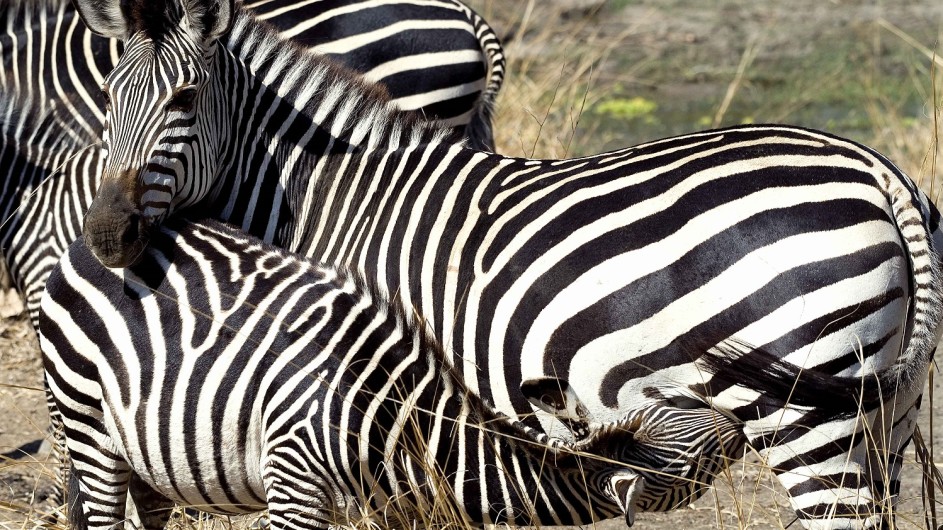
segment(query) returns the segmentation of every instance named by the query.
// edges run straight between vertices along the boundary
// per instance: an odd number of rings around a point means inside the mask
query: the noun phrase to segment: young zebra
[[[147,245],[150,232],[172,212],[193,205],[291,251],[355,270],[419,309],[436,337],[446,340],[469,384],[500,411],[519,418],[532,410],[519,389],[523,380],[552,375],[567,379],[599,422],[616,422],[657,405],[684,415],[712,406],[742,424],[742,433],[765,455],[786,489],[803,525],[812,528],[875,526],[887,521],[897,493],[903,452],[913,432],[926,370],[941,331],[940,214],[908,178],[882,156],[859,144],[822,133],[784,126],[754,126],[702,132],[581,159],[540,161],[508,158],[468,148],[401,114],[348,76],[278,40],[243,13],[223,40],[216,39],[232,22],[226,9],[207,26],[169,16],[157,32],[132,17],[116,17],[99,2],[78,2],[86,20],[99,31],[128,34],[128,51],[104,85],[110,96],[102,187],[87,215],[83,232],[92,252],[111,267],[133,263]],[[729,339],[747,343],[826,382],[849,376],[867,379],[876,374],[890,395],[881,403],[863,403],[859,417],[822,420],[830,400],[808,386],[810,409],[801,415],[760,405],[781,388],[780,373],[770,362],[752,391],[735,382],[706,381],[696,356]],[[672,500],[641,505],[642,509],[669,509],[679,504]],[[301,154],[318,158],[312,170],[297,163]],[[689,390],[706,382],[712,391],[706,399]],[[736,360],[746,367],[758,357],[751,353]],[[540,419],[545,429],[560,426],[550,417]],[[280,148],[291,154],[281,162],[272,155]]]
[[[40,313],[40,337],[47,379],[62,417],[81,492],[71,511],[79,528],[113,529],[124,520],[125,501],[132,470],[158,492],[178,502],[221,513],[234,514],[269,508],[272,528],[320,528],[363,515],[424,509],[448,499],[469,522],[523,524],[584,524],[623,513],[631,526],[637,499],[646,482],[627,465],[576,455],[561,442],[535,432],[493,410],[471,391],[415,315],[354,276],[294,256],[215,222],[190,223],[174,221],[162,227],[137,265],[122,272],[103,268],[80,241],[72,245],[50,278]],[[604,451],[589,428],[579,446],[584,451]],[[533,389],[557,390],[545,381]]]

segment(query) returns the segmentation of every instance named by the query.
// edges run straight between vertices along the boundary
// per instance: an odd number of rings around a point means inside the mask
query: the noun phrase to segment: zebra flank
[[[272,528],[325,528],[369,515],[388,524],[410,526],[409,520],[388,520],[393,513],[425,523],[424,516],[450,503],[460,522],[528,524],[584,524],[621,514],[627,498],[629,522],[644,482],[629,468],[572,453],[564,443],[533,431],[490,408],[467,387],[438,344],[404,308],[350,274],[314,264],[214,222],[173,222],[164,225],[135,267],[118,272],[102,267],[79,240],[71,247],[49,279],[40,314],[40,335],[48,384],[61,411],[82,494],[72,514],[88,528],[112,528],[124,519],[125,498],[132,472],[159,493],[188,506],[229,514],[269,508]],[[622,498],[598,494],[611,484],[623,484],[612,492],[630,491]],[[582,449],[593,450],[595,432],[588,432]]]

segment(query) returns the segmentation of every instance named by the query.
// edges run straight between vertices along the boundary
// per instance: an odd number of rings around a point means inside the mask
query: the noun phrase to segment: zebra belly
[[[237,417],[227,416],[221,425],[213,423],[212,414],[191,413],[174,409],[170,419],[158,417],[159,404],[145,400],[135,407],[120,408],[113,405],[119,402],[108,398],[104,422],[110,436],[118,445],[118,451],[138,475],[159,493],[179,504],[198,507],[202,511],[224,514],[235,514],[255,512],[266,508],[264,488],[259,468],[260,456],[258,437],[251,434],[259,432],[259,421],[254,418],[248,425],[240,424]],[[245,438],[249,443],[241,443],[242,438],[233,433],[251,433]],[[239,389],[230,389],[227,395],[238,395]]]

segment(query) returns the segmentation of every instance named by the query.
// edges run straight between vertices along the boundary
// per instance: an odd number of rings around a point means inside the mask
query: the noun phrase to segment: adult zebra
[[[399,108],[413,110],[468,137],[470,144],[493,151],[492,110],[504,78],[505,59],[498,37],[484,19],[458,0],[322,0],[303,2],[296,0],[268,0],[246,3],[247,10],[279,29],[281,34],[312,53],[323,54],[386,88]],[[115,67],[122,52],[120,40],[100,38],[88,30],[68,0],[40,0],[36,2],[0,0],[0,56],[5,72],[0,78],[0,92],[27,100],[52,101],[71,113],[85,133],[98,138],[104,120],[104,101],[99,89],[105,75]]]
[[[20,170],[14,176],[29,177],[24,181],[12,180],[13,186],[38,186],[42,193],[16,195],[22,198],[18,211],[21,215],[0,228],[0,234],[10,235],[12,244],[6,255],[12,262],[14,275],[31,288],[25,292],[32,313],[38,320],[38,303],[51,270],[81,230],[80,215],[87,209],[95,181],[87,182],[95,168],[101,169],[101,153],[93,146],[89,148],[75,122],[55,112],[45,113],[5,101],[7,113],[30,116],[22,125],[18,142],[8,141],[1,159],[6,166]],[[645,480],[646,488],[637,500],[645,507],[670,499],[686,499],[699,493],[722,466],[724,456],[738,454],[744,441],[739,432],[726,428],[723,418],[710,419],[715,414],[707,408],[678,416],[662,407],[639,411],[616,424],[602,435],[620,437],[623,455],[615,454],[610,456],[639,467],[636,473]],[[132,508],[144,528],[163,528],[173,504],[154,491],[135,475],[131,479]],[[562,402],[554,414],[566,413],[571,426],[585,435],[587,417],[573,417]],[[23,238],[24,224],[43,236],[43,244],[38,246]],[[544,395],[556,389],[556,384],[544,385],[532,393]],[[55,423],[61,423],[54,401],[50,401],[50,411]],[[595,517],[604,517],[608,513],[595,513]],[[546,406],[541,399],[536,404]]]
[[[926,369],[940,334],[939,213],[903,173],[871,149],[827,134],[784,126],[737,127],[668,139],[593,157],[555,161],[512,159],[467,148],[400,114],[331,65],[301,56],[242,13],[221,42],[234,6],[225,4],[211,24],[195,27],[159,9],[152,16],[167,16],[159,32],[80,1],[85,18],[96,31],[127,37],[128,51],[104,84],[111,101],[105,136],[106,159],[102,187],[87,216],[83,232],[91,250],[108,266],[124,266],[140,257],[155,226],[172,211],[203,202],[211,213],[283,247],[361,272],[421,311],[436,336],[446,338],[472,387],[507,414],[522,415],[531,410],[518,388],[523,380],[547,375],[568,378],[595,418],[608,423],[653,405],[683,413],[712,406],[739,422],[745,436],[768,457],[806,528],[876,526],[885,521],[898,489],[902,453],[913,431]],[[837,376],[876,377],[891,393],[881,403],[863,403],[860,417],[823,420],[817,410],[829,405],[813,393],[801,399],[810,409],[798,413],[763,405],[766,396],[782,389],[779,371],[771,364],[758,391],[711,378],[697,367],[697,354],[732,339],[751,344],[824,383]],[[313,172],[297,166],[299,153],[319,157]],[[666,509],[688,500],[669,499],[641,509]],[[762,356],[749,352],[736,360],[746,367]],[[705,397],[690,389],[706,381],[712,394]],[[283,162],[271,156],[276,148],[290,153]],[[146,79],[146,94],[134,86],[133,79]],[[205,60],[193,51],[211,49]],[[134,142],[125,132],[141,131]]]
[[[0,57],[5,71],[0,77],[2,140],[0,166],[6,174],[0,195],[0,248],[15,284],[24,298],[34,325],[46,278],[66,247],[80,232],[81,220],[98,185],[102,165],[97,151],[75,155],[82,147],[97,143],[104,117],[104,100],[98,88],[105,74],[115,66],[123,48],[118,40],[101,38],[88,31],[69,2],[62,0],[19,1],[0,0]],[[465,5],[453,0],[424,0],[420,3],[366,0],[348,1],[340,8],[335,1],[304,2],[276,0],[255,4],[258,16],[287,31],[304,24],[296,39],[307,39],[311,32],[319,32],[318,45],[335,60],[366,73],[400,97],[400,105],[414,107],[449,126],[464,127],[471,143],[491,148],[490,112],[503,78],[504,59],[500,44],[489,26]],[[371,24],[390,24],[399,31],[377,34]],[[395,45],[409,35],[416,39],[409,47]],[[55,169],[61,169],[64,176],[45,182]],[[345,48],[331,50],[332,43],[347,43]],[[51,131],[67,131],[61,137]],[[386,53],[375,53],[380,46]]]
[[[40,337],[47,380],[65,421],[69,449],[82,490],[71,513],[81,528],[111,529],[122,523],[131,470],[160,492],[182,504],[233,515],[268,508],[273,528],[323,528],[372,514],[388,525],[415,526],[411,519],[428,524],[435,513],[477,523],[542,524],[583,524],[623,514],[630,526],[646,481],[629,466],[591,456],[608,453],[605,428],[590,427],[575,449],[535,432],[492,409],[468,388],[439,345],[403,307],[350,274],[319,266],[215,222],[182,223],[175,220],[161,228],[138,264],[125,272],[104,269],[79,240],[72,246],[49,279],[40,317]],[[716,415],[715,425],[704,433],[738,446],[741,437],[729,420]],[[565,397],[556,380],[528,387]],[[633,451],[614,455],[633,464],[645,464]],[[540,392],[530,396],[538,402],[550,401]]]

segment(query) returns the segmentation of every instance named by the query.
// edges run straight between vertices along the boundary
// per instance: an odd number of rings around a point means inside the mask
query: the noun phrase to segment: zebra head
[[[234,19],[234,0],[75,0],[80,15],[94,33],[125,41],[125,51],[115,68],[105,79],[102,88],[107,103],[102,143],[104,167],[99,190],[86,215],[83,232],[86,243],[99,260],[108,267],[124,267],[134,263],[146,247],[150,232],[174,209],[186,206],[204,195],[207,190],[180,189],[195,182],[209,182],[195,172],[218,166],[212,162],[223,150],[220,130],[223,122],[216,105],[221,95],[215,70],[218,38],[228,31]]]

